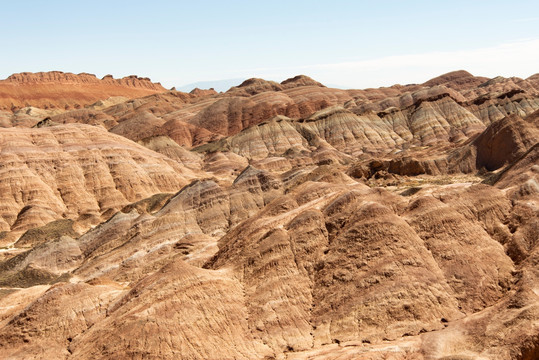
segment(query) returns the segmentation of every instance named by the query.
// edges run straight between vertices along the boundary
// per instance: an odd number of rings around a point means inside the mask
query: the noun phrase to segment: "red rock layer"
[[[122,96],[130,98],[135,98],[166,90],[158,83],[153,83],[147,78],[140,78],[134,75],[115,80],[110,74],[99,80],[95,75],[86,73],[76,74],[53,71],[51,72],[29,73],[22,73],[14,74],[4,80],[0,80],[0,109],[12,110],[28,106],[38,107],[48,109],[61,108],[59,109],[79,108],[99,100],[103,100],[112,96]]]

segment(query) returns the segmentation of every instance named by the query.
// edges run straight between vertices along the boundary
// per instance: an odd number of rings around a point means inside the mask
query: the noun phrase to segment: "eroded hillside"
[[[179,359],[536,359],[539,355],[539,122],[539,83],[536,75],[529,78],[481,78],[459,70],[421,84],[362,90],[331,89],[303,75],[280,82],[250,79],[224,93],[196,89],[189,94],[169,90],[134,99],[104,98],[81,109],[55,111],[33,108],[0,112],[0,197],[0,352],[4,358],[23,359]]]

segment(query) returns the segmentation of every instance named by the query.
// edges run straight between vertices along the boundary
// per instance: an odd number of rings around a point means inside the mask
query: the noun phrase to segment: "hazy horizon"
[[[518,8],[506,2],[492,1],[437,3],[422,1],[373,3],[335,0],[330,2],[274,1],[270,4],[241,1],[226,3],[211,1],[200,4],[182,1],[157,1],[151,4],[140,1],[93,2],[89,5],[57,0],[45,3],[35,1],[9,2],[3,4],[2,39],[6,53],[0,59],[0,79],[18,72],[60,71],[76,73],[88,72],[100,77],[110,73],[116,78],[134,74],[150,78],[168,88],[179,88],[188,84],[257,77],[279,81],[302,73],[331,86],[362,88],[421,82],[450,71],[465,70],[477,76],[515,76],[526,78],[536,73],[539,60],[539,18],[527,14],[539,14],[539,4],[532,1],[520,2]]]

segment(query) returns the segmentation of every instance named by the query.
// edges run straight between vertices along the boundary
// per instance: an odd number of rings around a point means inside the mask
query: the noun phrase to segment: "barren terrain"
[[[417,84],[358,90],[331,89],[303,74],[279,83],[253,77],[225,92],[196,89],[189,93],[169,91],[145,78],[99,79],[92,75],[55,72],[14,74],[0,84],[0,359],[499,359],[530,360],[539,358],[539,76],[487,79],[460,70]]]

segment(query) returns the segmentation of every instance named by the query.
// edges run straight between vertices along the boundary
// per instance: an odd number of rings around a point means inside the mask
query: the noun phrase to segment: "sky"
[[[300,74],[305,74],[325,84],[347,88],[363,88],[422,82],[449,71],[463,69],[480,76],[516,76],[524,78],[539,72],[539,1],[420,1],[268,0],[174,1],[170,0],[92,1],[27,1],[0,0],[0,79],[14,73],[28,71],[32,72],[56,70],[76,73],[87,72],[101,77],[110,73],[116,78],[134,74],[160,82],[167,88],[204,81],[258,77],[279,81]]]

